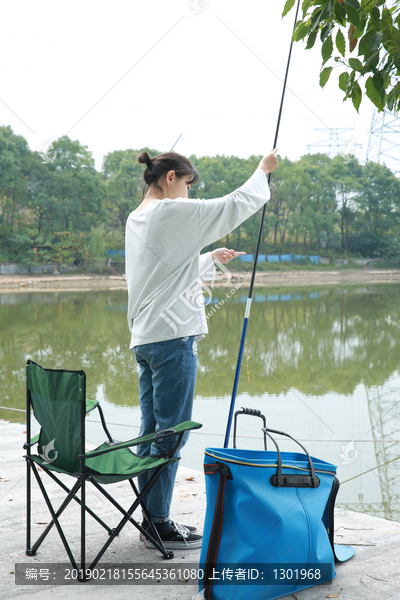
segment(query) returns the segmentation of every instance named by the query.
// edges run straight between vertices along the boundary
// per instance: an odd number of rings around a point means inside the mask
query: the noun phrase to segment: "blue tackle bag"
[[[204,465],[207,503],[199,570],[199,596],[209,600],[273,600],[324,582],[331,581],[336,575],[334,561],[344,562],[354,555],[354,548],[334,544],[334,505],[339,486],[334,465],[309,455],[306,449],[288,434],[263,427],[265,451],[235,449],[237,414],[248,414],[265,418],[260,412],[253,409],[244,409],[235,413],[234,441],[232,449],[206,448]],[[303,449],[305,453],[281,452],[271,433],[289,437]],[[267,451],[266,435],[272,440],[277,451]]]

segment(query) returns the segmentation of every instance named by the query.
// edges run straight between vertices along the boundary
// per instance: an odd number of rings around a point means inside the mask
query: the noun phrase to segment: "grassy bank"
[[[357,269],[358,270],[385,269],[400,269],[400,260],[380,260],[369,264],[365,266],[357,263],[349,258],[347,263],[342,265],[328,264],[315,264],[309,263],[297,264],[293,262],[270,262],[272,263],[262,262],[257,264],[257,272],[285,272],[308,271],[344,271]],[[242,272],[252,271],[254,263],[245,263],[241,262],[237,259],[228,264],[230,265],[230,270],[236,270]]]

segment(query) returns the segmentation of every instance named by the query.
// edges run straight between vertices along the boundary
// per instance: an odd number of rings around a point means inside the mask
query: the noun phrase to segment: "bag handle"
[[[224,512],[224,498],[227,479],[232,480],[233,477],[229,466],[222,462],[218,462],[204,465],[204,471],[205,475],[214,475],[219,473],[220,476],[213,521],[210,534],[209,543],[204,571],[203,585],[204,587],[204,599],[211,600],[211,590],[213,582],[213,575],[217,560],[222,531]]]
[[[277,449],[278,461],[277,473],[270,478],[270,483],[275,487],[298,487],[317,488],[320,484],[320,479],[316,476],[314,466],[311,458],[308,452],[304,446],[290,435],[286,433],[264,427],[263,431],[272,441]],[[310,475],[298,474],[282,474],[282,461],[279,447],[275,439],[271,436],[269,432],[289,437],[301,447],[307,455],[309,464]]]
[[[237,417],[239,414],[243,414],[260,417],[263,420],[264,428],[266,427],[266,420],[264,415],[258,410],[250,408],[246,408],[242,407],[241,410],[236,411],[234,417],[234,421],[233,444],[233,448],[236,449],[236,437]],[[262,429],[264,432],[264,449],[267,450],[267,440],[265,431]]]

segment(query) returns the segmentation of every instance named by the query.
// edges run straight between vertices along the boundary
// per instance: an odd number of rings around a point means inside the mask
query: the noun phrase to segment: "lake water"
[[[341,485],[335,505],[400,522],[400,285],[369,285],[344,288],[255,289],[251,310],[235,408],[248,407],[260,409],[267,419],[268,427],[286,432],[300,441],[312,455],[336,464]],[[128,350],[129,336],[126,317],[127,292],[92,292],[88,293],[27,293],[0,295],[0,362],[1,376],[0,403],[2,407],[25,409],[25,362],[29,358],[48,368],[84,369],[87,375],[87,396],[100,400],[114,439],[126,440],[137,436],[140,418],[139,401],[139,367],[132,352]],[[198,366],[193,419],[203,424],[201,431],[193,432],[182,454],[181,465],[202,471],[204,447],[222,447],[231,397],[247,297],[248,286],[231,297],[226,299],[227,290],[214,288],[206,310],[218,307],[208,319],[209,334],[198,344]],[[244,416],[239,418],[237,447],[263,449],[261,419]],[[92,412],[87,423],[87,441],[100,444],[104,437],[96,415]],[[0,408],[0,419],[23,422],[23,413]],[[281,450],[297,450],[293,443],[278,437]]]

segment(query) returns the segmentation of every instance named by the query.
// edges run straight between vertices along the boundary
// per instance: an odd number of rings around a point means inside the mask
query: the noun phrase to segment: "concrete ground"
[[[44,563],[58,562],[67,563],[67,556],[54,526],[35,557],[26,557],[25,552],[26,462],[22,459],[25,425],[0,421],[0,501],[1,511],[0,532],[0,562],[1,568],[0,599],[38,597],[42,600],[62,600],[80,595],[84,588],[85,600],[97,600],[102,597],[110,597],[114,600],[126,599],[155,600],[191,600],[197,596],[197,586],[183,582],[173,585],[102,585],[78,584],[79,591],[68,586],[32,585],[15,585],[15,563],[28,563],[38,568]],[[327,598],[339,598],[343,600],[400,600],[400,524],[346,510],[335,509],[335,542],[355,546],[356,553],[353,559],[336,567],[337,576],[332,583],[318,586],[287,596],[282,600],[321,600]],[[102,563],[141,563],[162,568],[198,564],[201,550],[176,551],[173,561],[164,561],[158,551],[147,549],[139,539],[138,531],[128,523],[104,555]],[[200,472],[179,467],[171,514],[178,522],[196,526],[202,531],[206,505],[204,475]],[[120,513],[103,498],[98,491],[88,485],[87,504],[113,527],[118,522]],[[32,516],[33,530],[32,539],[35,540],[49,521],[49,512],[34,481]],[[61,522],[72,549],[79,556],[78,528],[79,506],[74,502],[62,517]],[[87,558],[92,558],[99,547],[105,540],[105,531],[88,516],[87,525]],[[129,484],[124,482],[107,487],[125,508],[133,501]],[[57,507],[65,493],[42,471],[41,476],[48,486],[49,494]],[[250,585],[248,599],[253,598]],[[133,516],[140,520],[136,512]]]

